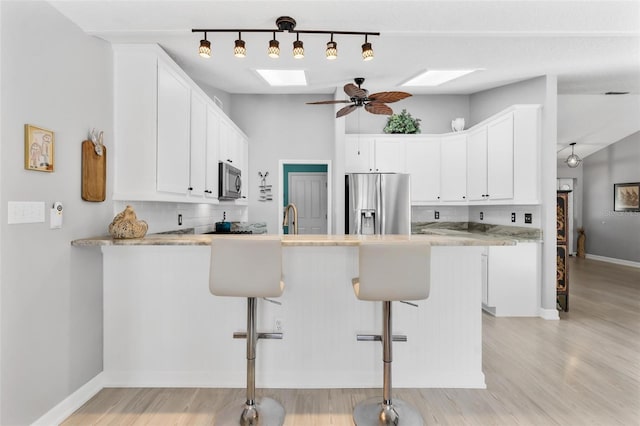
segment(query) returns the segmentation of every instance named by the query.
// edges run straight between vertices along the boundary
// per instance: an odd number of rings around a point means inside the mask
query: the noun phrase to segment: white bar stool
[[[362,301],[383,301],[383,336],[358,336],[358,340],[381,340],[383,345],[383,397],[381,402],[379,397],[360,402],[354,409],[353,417],[356,426],[381,425],[398,425],[415,426],[424,424],[423,418],[416,409],[400,399],[392,400],[392,340],[406,341],[406,337],[400,336],[396,339],[392,334],[392,320],[391,301],[398,301],[428,299],[430,288],[430,266],[431,248],[428,244],[413,242],[388,242],[362,241],[359,248],[359,277],[352,279],[355,296]]]
[[[256,298],[260,297],[274,303],[281,304],[265,298],[280,296],[285,288],[282,279],[282,251],[280,237],[247,238],[241,236],[212,238],[209,288],[211,293],[217,296],[247,297],[247,333],[234,333],[234,338],[246,338],[247,375],[246,402],[229,405],[217,415],[215,421],[215,425],[272,426],[281,426],[284,422],[284,409],[280,403],[270,398],[255,399],[255,368],[256,346],[258,339],[282,339],[282,333],[256,333],[256,315],[257,307]]]

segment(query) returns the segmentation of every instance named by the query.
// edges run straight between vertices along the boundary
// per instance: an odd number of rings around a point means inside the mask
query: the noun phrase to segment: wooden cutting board
[[[82,141],[82,186],[81,193],[82,199],[86,201],[99,202],[104,201],[106,197],[106,160],[107,152],[106,147],[102,146],[102,156],[97,155],[94,149],[94,144],[88,140]]]

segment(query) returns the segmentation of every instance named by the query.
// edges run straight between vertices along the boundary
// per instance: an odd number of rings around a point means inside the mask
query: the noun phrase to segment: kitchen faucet
[[[283,223],[283,227],[288,226],[289,214],[289,209],[293,209],[293,220],[292,224],[293,228],[293,232],[288,232],[294,234],[298,234],[298,212],[296,207],[294,203],[290,203],[285,207],[284,214]]]

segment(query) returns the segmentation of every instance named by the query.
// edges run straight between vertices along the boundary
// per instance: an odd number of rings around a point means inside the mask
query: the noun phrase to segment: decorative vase
[[[148,229],[148,224],[142,220],[137,220],[136,214],[131,206],[126,206],[125,210],[117,214],[109,226],[109,232],[112,237],[116,239],[122,239],[141,238],[145,236]]]
[[[454,132],[458,132],[464,130],[465,123],[465,119],[460,117],[460,118],[453,119],[451,123],[451,127]]]

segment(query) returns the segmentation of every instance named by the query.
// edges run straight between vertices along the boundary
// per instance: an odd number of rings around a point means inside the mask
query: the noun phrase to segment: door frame
[[[283,213],[284,190],[284,165],[288,164],[303,165],[326,165],[327,169],[327,235],[331,235],[332,231],[332,169],[331,160],[279,160],[278,171],[279,175],[278,180],[279,184],[278,193],[278,225],[279,235],[283,235],[283,230],[281,225],[284,212]]]

